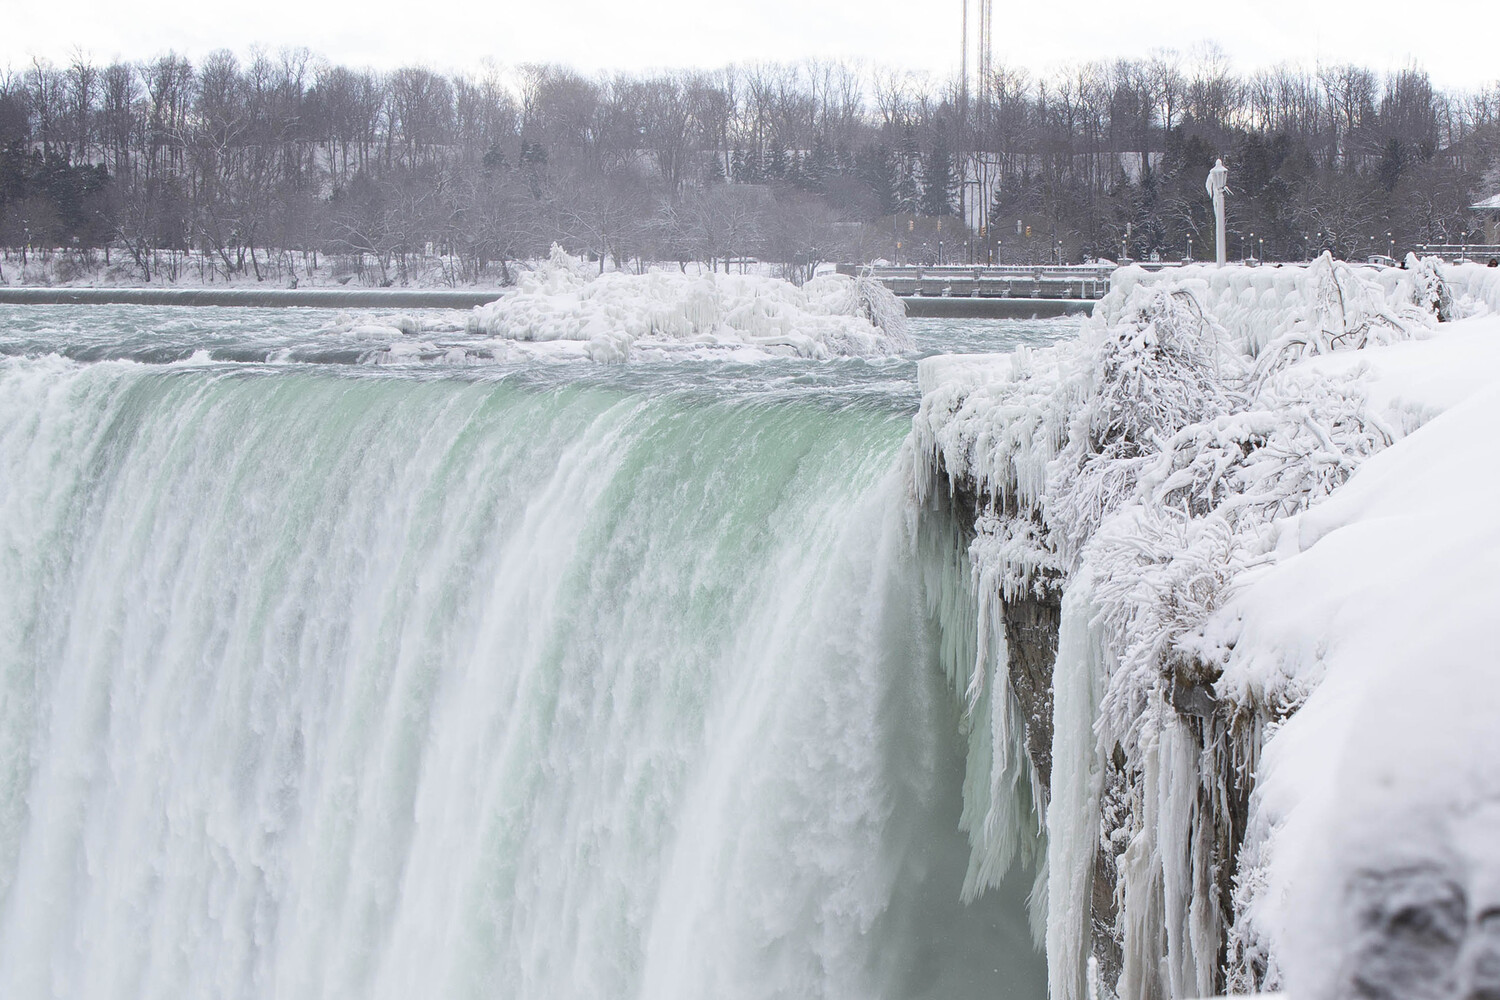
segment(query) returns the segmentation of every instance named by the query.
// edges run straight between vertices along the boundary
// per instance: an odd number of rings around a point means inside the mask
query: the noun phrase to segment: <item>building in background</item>
[[[1485,242],[1492,245],[1500,244],[1500,192],[1469,207],[1476,213]]]

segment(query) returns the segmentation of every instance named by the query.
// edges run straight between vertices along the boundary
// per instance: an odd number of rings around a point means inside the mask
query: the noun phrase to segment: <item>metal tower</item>
[[[962,0],[962,32],[960,109],[961,113],[967,114],[971,93],[978,93],[981,110],[983,108],[992,70],[992,46],[993,0]],[[974,22],[977,30],[971,33],[970,7],[975,8]],[[977,72],[971,74],[971,64]],[[971,53],[974,57],[971,63]]]
[[[990,162],[984,151],[988,134],[991,80],[993,68],[992,51],[993,0],[962,0],[962,41],[959,97],[960,139],[959,160],[962,173],[960,188],[960,212],[965,222],[977,231],[986,228],[990,186]]]

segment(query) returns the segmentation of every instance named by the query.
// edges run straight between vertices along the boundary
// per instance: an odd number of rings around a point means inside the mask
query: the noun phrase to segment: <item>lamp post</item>
[[[1216,226],[1216,262],[1220,265],[1227,263],[1225,199],[1228,171],[1220,158],[1209,174],[1205,184],[1212,201]]]
[[[1258,259],[1263,263],[1265,259],[1264,252],[1264,238],[1260,238],[1258,241]]]
[[[1187,236],[1187,261],[1191,262],[1193,259],[1193,240],[1191,236]]]

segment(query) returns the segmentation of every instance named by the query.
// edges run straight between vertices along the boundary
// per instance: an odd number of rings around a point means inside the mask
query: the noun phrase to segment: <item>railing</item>
[[[1428,245],[1419,245],[1414,249],[1418,256],[1436,256],[1451,260],[1460,258],[1485,262],[1492,258],[1500,259],[1500,244],[1430,244]]]
[[[1098,300],[1107,293],[1114,265],[1090,265],[1084,266],[988,267],[875,267],[866,272],[898,296]]]

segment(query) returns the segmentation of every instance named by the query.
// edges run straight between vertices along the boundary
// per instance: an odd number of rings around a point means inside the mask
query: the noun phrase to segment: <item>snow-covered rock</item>
[[[1492,915],[1500,904],[1500,686],[1493,624],[1500,601],[1500,474],[1493,429],[1500,424],[1500,317],[1463,321],[1435,341],[1371,351],[1361,367],[1372,397],[1403,413],[1428,415],[1422,426],[1367,462],[1329,501],[1278,524],[1275,561],[1244,580],[1235,596],[1207,627],[1233,649],[1218,685],[1224,697],[1244,706],[1297,694],[1298,708],[1265,745],[1241,868],[1239,946],[1272,959],[1299,995],[1317,1000],[1352,995],[1352,976],[1385,982],[1383,996],[1470,997],[1473,975],[1490,992],[1500,987],[1500,942]]]
[[[375,341],[398,340],[404,336],[413,336],[424,332],[424,322],[418,317],[407,314],[399,314],[388,316],[372,316],[341,312],[321,330],[324,334],[345,337],[356,340]]]
[[[1416,261],[1381,272],[1324,258],[1306,267],[1123,270],[1077,341],[1002,357],[929,359],[921,367],[923,401],[909,441],[914,496],[927,521],[953,519],[978,636],[968,664],[949,668],[969,709],[971,782],[985,815],[1008,821],[968,827],[976,858],[1026,859],[997,834],[1040,808],[1046,816],[1045,916],[1051,996],[1190,997],[1281,986],[1315,999],[1348,996],[1348,968],[1416,961],[1372,929],[1410,886],[1397,879],[1377,907],[1365,876],[1395,864],[1383,847],[1438,836],[1448,886],[1489,865],[1463,854],[1492,795],[1468,773],[1489,756],[1500,716],[1493,679],[1448,723],[1444,706],[1466,688],[1483,688],[1494,656],[1478,623],[1496,606],[1500,534],[1477,525],[1495,494],[1495,448],[1484,443],[1499,416],[1500,319],[1441,320],[1489,313],[1500,286],[1477,270]],[[1051,604],[1057,625],[1050,691],[1015,677],[1014,618],[1034,619],[1036,603]],[[1409,703],[1421,719],[1390,754],[1371,749],[1403,710],[1400,693],[1436,669],[1451,677]],[[993,748],[1018,744],[1015,727],[1033,728],[1049,719],[1050,752],[1002,755]],[[1427,621],[1441,622],[1446,635],[1422,655]],[[1433,766],[1452,770],[1453,781],[1433,782]],[[1420,733],[1441,736],[1429,759]],[[1457,940],[1478,934],[1470,913]],[[1356,959],[1344,944],[1365,941]],[[1005,872],[988,864],[990,885]]]
[[[898,355],[910,349],[902,303],[877,282],[834,274],[818,276],[801,287],[761,275],[689,274],[658,270],[639,275],[618,272],[598,273],[592,266],[554,246],[550,259],[521,277],[517,290],[473,311],[470,330],[506,340],[529,342],[578,341],[588,344],[588,356],[597,361],[627,361],[638,348],[682,346],[729,350],[751,347],[769,354],[815,358]]]

